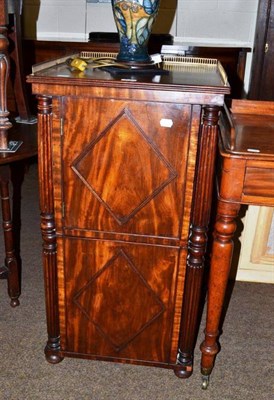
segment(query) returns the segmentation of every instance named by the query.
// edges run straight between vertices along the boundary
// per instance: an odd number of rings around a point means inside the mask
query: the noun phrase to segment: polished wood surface
[[[87,67],[84,72],[70,68],[65,62],[59,63],[53,60],[53,67],[41,69],[39,65],[35,67],[35,71],[27,80],[39,93],[39,88],[43,86],[46,95],[53,90],[52,84],[57,86],[53,89],[61,94],[59,95],[88,94],[91,89],[96,93],[98,97],[103,97],[99,90],[111,86],[117,92],[116,96],[120,98],[124,95],[124,91],[131,89],[135,89],[152,90],[151,96],[140,91],[136,91],[136,95],[140,100],[141,98],[155,100],[155,94],[160,95],[157,90],[163,94],[163,100],[168,98],[170,92],[170,97],[174,97],[174,91],[178,92],[178,102],[180,99],[180,93],[188,93],[196,99],[201,98],[200,102],[205,103],[219,104],[222,105],[223,95],[230,91],[230,85],[225,76],[225,82],[221,71],[216,64],[211,66],[197,65],[191,68],[191,65],[187,63],[183,64],[180,70],[175,68],[170,70],[163,74],[157,74],[157,68],[154,73],[146,72],[148,73],[125,72],[123,68],[120,72],[110,72],[103,69],[97,68],[96,69]],[[72,89],[72,93],[67,91]],[[199,85],[199,91],[196,90]],[[211,92],[214,87],[214,93]]]
[[[1,27],[7,25],[8,19],[8,12],[7,1],[5,0],[1,0],[0,17],[0,23]]]
[[[28,79],[38,99],[39,162],[41,219],[45,279],[48,340],[45,350],[47,361],[56,363],[69,356],[166,367],[173,368],[179,377],[185,378],[191,375],[193,367],[193,351],[196,339],[206,244],[206,235],[211,205],[213,174],[215,159],[219,112],[229,88],[222,79],[218,69],[173,71],[166,75],[112,76],[109,72],[97,70],[76,73],[64,64],[36,70]]]
[[[219,179],[218,203],[211,260],[208,296],[207,317],[205,339],[201,346],[202,360],[201,364],[203,376],[208,377],[212,370],[215,357],[219,350],[218,340],[219,334],[219,325],[230,268],[233,251],[233,237],[236,227],[236,220],[241,204],[274,206],[274,102],[267,102],[240,100],[233,102],[231,110],[223,114],[220,126],[220,135],[219,150],[222,164]]]

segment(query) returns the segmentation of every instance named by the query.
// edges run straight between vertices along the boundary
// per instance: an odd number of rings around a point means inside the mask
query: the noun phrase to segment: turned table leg
[[[210,271],[208,293],[208,299],[205,338],[201,346],[202,355],[201,366],[201,370],[203,377],[203,388],[207,387],[210,374],[213,368],[216,355],[219,350],[218,340],[219,332],[219,326],[230,269],[232,255],[233,253],[233,236],[236,228],[236,224],[235,220],[238,214],[240,208],[240,204],[230,203],[219,201],[215,226]]]
[[[18,263],[15,251],[13,232],[13,228],[11,212],[9,192],[10,173],[10,169],[9,165],[2,165],[0,168],[0,191],[2,210],[3,229],[4,233],[5,253],[5,266],[1,268],[0,272],[1,278],[7,278],[8,284],[8,293],[10,297],[11,301],[10,303],[13,308],[19,305],[20,287],[20,276]]]

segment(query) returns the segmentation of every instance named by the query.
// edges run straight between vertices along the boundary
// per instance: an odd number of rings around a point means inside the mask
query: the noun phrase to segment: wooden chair
[[[20,8],[22,4],[21,0],[0,0],[0,193],[2,212],[5,252],[5,262],[4,266],[0,267],[0,279],[7,278],[8,286],[8,293],[11,300],[10,304],[14,307],[19,305],[19,298],[21,291],[20,277],[21,267],[19,239],[20,234],[20,191],[23,180],[26,162],[32,157],[37,155],[37,128],[35,122],[29,111],[23,73],[22,64],[20,29]],[[10,72],[12,69],[14,96],[16,101],[18,114],[17,122],[11,123],[10,116],[7,105],[7,90]],[[9,193],[10,181],[13,185],[13,206],[12,208]],[[9,39],[12,41],[11,46],[11,57],[9,57]]]

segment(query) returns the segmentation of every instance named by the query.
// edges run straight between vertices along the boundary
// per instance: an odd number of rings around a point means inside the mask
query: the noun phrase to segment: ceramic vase
[[[147,51],[148,42],[154,22],[157,16],[160,4],[160,0],[112,0],[112,5],[113,13],[119,36],[120,42],[120,50],[116,61],[124,62],[136,66],[144,64],[151,64],[151,59]]]

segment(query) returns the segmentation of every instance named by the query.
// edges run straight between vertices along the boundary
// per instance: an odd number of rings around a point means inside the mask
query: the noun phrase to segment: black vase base
[[[148,69],[151,68],[155,68],[155,63],[153,60],[143,61],[131,61],[120,59],[117,56],[117,62],[122,64],[127,68],[131,70],[140,69],[144,69],[144,68]]]
[[[145,67],[136,69],[137,68],[123,68],[114,66],[110,66],[101,68],[101,70],[108,72],[112,75],[148,75],[152,76],[159,75],[168,75],[169,71],[161,69],[153,64],[153,68],[149,68]]]

